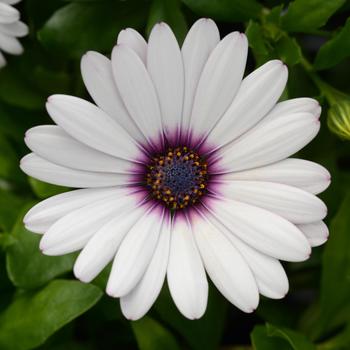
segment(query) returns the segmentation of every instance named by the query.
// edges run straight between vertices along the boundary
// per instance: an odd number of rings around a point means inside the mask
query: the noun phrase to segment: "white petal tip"
[[[60,256],[70,252],[65,251],[61,251],[58,246],[52,247],[53,246],[49,247],[41,244],[41,241],[40,244],[39,249],[41,250],[42,254],[49,256]]]
[[[90,278],[86,276],[84,276],[80,273],[78,273],[74,271],[74,275],[77,279],[83,283],[90,283],[93,279],[94,278]]]
[[[142,318],[145,314],[145,312],[141,312],[141,313],[134,310],[131,310],[124,306],[123,301],[123,299],[120,300],[120,305],[121,311],[123,315],[127,320],[132,321],[136,321]]]
[[[184,315],[187,318],[191,320],[196,320],[201,318],[204,314],[206,310],[206,308],[203,309],[205,310],[194,310],[196,309],[189,310],[179,309],[179,310],[183,316]]]
[[[206,23],[210,22],[211,23],[215,23],[211,18],[207,17],[204,17],[198,20],[199,23],[205,22]]]
[[[57,250],[56,247],[52,247],[52,245],[48,244],[48,239],[47,241],[46,236],[43,236],[39,244],[39,248],[44,255],[53,256],[60,255],[62,254],[57,254]]]
[[[84,273],[84,270],[78,263],[79,260],[77,260],[73,268],[73,273],[76,278],[80,281],[84,283],[89,283],[94,279],[89,276],[88,277],[85,271]]]
[[[204,313],[199,315],[185,314],[184,315],[185,317],[191,320],[196,320],[200,319],[203,315]]]
[[[113,288],[107,284],[106,289],[106,294],[113,298],[118,298],[122,297],[125,293],[120,293],[119,289],[118,289],[114,287]]]
[[[123,312],[122,312],[125,318],[130,321],[136,321],[143,317],[144,316],[139,317],[141,316],[132,315],[128,315]]]
[[[322,111],[322,107],[318,104],[315,108],[314,112],[315,118],[316,116],[318,120],[319,119]]]
[[[42,230],[38,229],[31,225],[33,224],[30,223],[24,223],[24,226],[26,230],[31,232],[32,233],[39,234],[43,234],[44,232]]]

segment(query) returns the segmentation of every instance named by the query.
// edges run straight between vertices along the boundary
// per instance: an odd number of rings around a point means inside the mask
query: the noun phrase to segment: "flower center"
[[[199,200],[207,191],[208,174],[207,169],[207,162],[196,153],[185,146],[174,148],[168,148],[164,154],[158,154],[153,156],[147,168],[146,181],[146,185],[149,191],[151,197],[161,202],[167,207],[174,210],[183,209],[198,202]]]

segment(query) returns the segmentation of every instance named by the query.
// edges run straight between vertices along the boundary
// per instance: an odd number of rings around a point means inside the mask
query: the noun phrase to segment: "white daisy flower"
[[[182,314],[191,319],[201,318],[206,309],[208,293],[207,275],[230,302],[245,312],[251,312],[258,306],[259,294],[272,298],[283,298],[288,290],[288,280],[280,261],[304,261],[310,256],[311,248],[326,242],[328,231],[322,220],[326,215],[326,205],[314,195],[326,189],[330,182],[329,172],[319,165],[309,161],[289,157],[310,142],[319,130],[320,106],[314,99],[300,98],[277,103],[287,82],[287,67],[277,60],[268,62],[243,79],[248,47],[246,35],[234,32],[221,39],[215,23],[209,19],[200,19],[191,27],[181,50],[171,29],[164,23],[155,25],[147,42],[132,28],[120,32],[111,60],[96,52],[89,52],[82,58],[81,69],[84,82],[96,105],[77,97],[62,95],[50,96],[46,110],[57,125],[45,125],[32,128],[26,133],[25,142],[33,152],[22,159],[21,168],[28,175],[53,184],[79,188],[47,199],[33,207],[24,218],[27,229],[43,235],[39,246],[45,255],[61,255],[82,249],[74,267],[75,276],[86,283],[92,281],[109,262],[113,262],[106,290],[111,297],[119,297],[123,314],[130,319],[138,319],[148,311],[158,296],[166,277],[172,298]]]
[[[28,28],[26,24],[20,21],[20,12],[12,6],[22,0],[0,0],[0,68],[6,65],[6,60],[2,52],[9,54],[15,55],[19,55],[23,53],[23,48],[21,44],[17,38],[25,36],[28,34]]]

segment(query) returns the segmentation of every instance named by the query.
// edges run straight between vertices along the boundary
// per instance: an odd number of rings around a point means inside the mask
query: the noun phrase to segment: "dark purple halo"
[[[187,216],[195,208],[199,209],[205,207],[205,203],[217,193],[218,179],[221,175],[216,175],[218,170],[217,158],[215,148],[208,145],[202,137],[196,136],[191,132],[182,132],[177,130],[172,134],[169,133],[160,135],[157,142],[152,142],[140,146],[141,153],[135,164],[130,180],[130,185],[140,196],[140,204],[157,208],[166,215],[175,216],[179,218]]]

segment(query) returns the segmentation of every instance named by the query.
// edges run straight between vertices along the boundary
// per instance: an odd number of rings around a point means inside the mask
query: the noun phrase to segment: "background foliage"
[[[204,350],[208,349],[305,350],[333,350],[350,349],[350,145],[345,139],[350,139],[350,16],[350,0],[296,0],[292,1],[264,0],[113,0],[25,0],[19,5],[24,21],[30,25],[30,35],[24,39],[25,53],[20,57],[8,57],[9,65],[0,72],[0,350],[48,349],[52,350],[109,349],[174,350],[183,349]],[[91,284],[83,284],[75,280],[71,272],[74,256],[44,257],[38,249],[38,237],[24,230],[21,219],[25,210],[38,200],[66,190],[28,178],[18,168],[19,160],[27,151],[22,140],[25,130],[32,126],[50,122],[44,109],[45,100],[51,93],[66,93],[89,98],[83,86],[79,70],[79,59],[86,50],[97,50],[109,55],[119,30],[128,26],[138,29],[146,36],[155,22],[163,20],[171,25],[181,42],[189,26],[200,16],[208,16],[217,21],[222,35],[234,30],[244,31],[248,36],[251,48],[248,63],[248,71],[272,58],[280,58],[288,65],[290,73],[288,85],[283,98],[310,96],[318,99],[323,107],[321,133],[299,156],[324,164],[332,174],[332,185],[322,196],[329,208],[330,240],[324,247],[314,249],[311,259],[303,263],[285,265],[290,278],[290,292],[284,300],[275,301],[262,298],[259,308],[253,315],[246,315],[227,303],[211,285],[208,311],[200,321],[189,321],[181,316],[171,301],[166,287],[149,314],[140,321],[128,322],[121,315],[117,301],[103,294],[107,273],[103,273]]]

